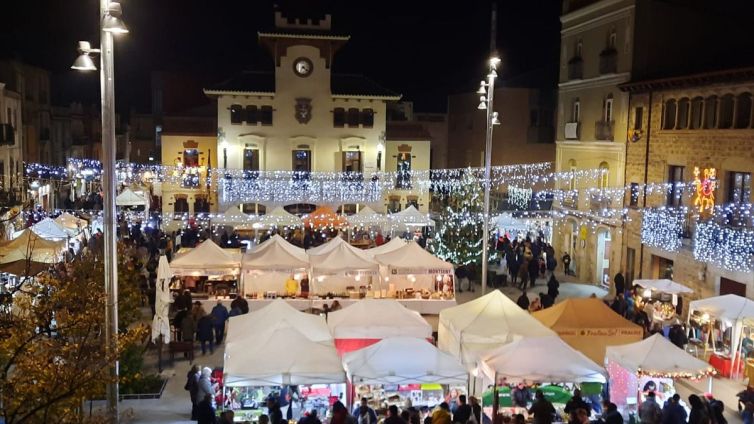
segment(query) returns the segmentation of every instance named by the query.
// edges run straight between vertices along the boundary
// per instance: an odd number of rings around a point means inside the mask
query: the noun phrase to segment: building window
[[[639,188],[639,184],[637,183],[633,183],[633,181],[630,185],[630,191],[629,206],[633,207],[637,207],[640,193]]]
[[[406,196],[406,207],[412,206],[417,209],[419,209],[418,198],[418,196]]]
[[[642,130],[643,126],[643,107],[636,107],[634,110],[634,130]]]
[[[599,180],[599,187],[600,189],[604,189],[608,187],[609,183],[609,166],[607,162],[601,162],[599,166],[600,173]]]
[[[345,126],[346,115],[345,110],[344,108],[335,108],[333,111],[333,123],[334,127],[341,128]]]
[[[611,122],[613,117],[613,98],[612,94],[609,94],[605,100],[604,105],[604,118],[605,122]]]
[[[372,128],[374,124],[374,113],[373,109],[369,108],[368,108],[361,111],[360,116],[361,125],[366,128]]]
[[[683,166],[671,166],[669,168],[669,173],[668,182],[670,186],[668,190],[667,206],[675,207],[679,207],[683,205],[683,198],[684,170]]]
[[[397,167],[396,184],[395,189],[411,189],[411,152],[399,152],[397,156]]]
[[[612,29],[609,35],[608,40],[608,49],[615,49],[617,42],[617,34],[615,29]]]
[[[675,128],[676,118],[676,102],[674,99],[666,100],[664,107],[663,122],[663,129],[667,130]]]
[[[241,205],[242,212],[246,214],[261,215],[266,215],[266,206],[256,203],[245,203]]]
[[[388,213],[395,213],[400,212],[401,208],[400,199],[400,197],[396,196],[390,196],[389,199],[388,206],[387,204]]]
[[[736,104],[736,112],[735,129],[741,129],[750,127],[751,123],[752,101],[752,97],[750,93],[743,93],[738,96]]]
[[[751,174],[743,172],[730,172],[729,177],[728,202],[736,204],[746,204],[750,202],[751,196]]]
[[[579,99],[577,99],[573,101],[572,106],[572,122],[580,122],[580,103]]]
[[[343,164],[342,168],[343,172],[353,172],[358,173],[362,172],[362,152],[357,150],[358,151],[346,151],[342,152],[342,160]]]
[[[349,127],[358,127],[359,125],[360,114],[359,109],[355,108],[350,108],[348,109],[347,118],[347,123]]]
[[[718,100],[717,96],[710,96],[705,99],[704,116],[704,129],[712,129],[716,128],[717,122],[717,116]]]
[[[245,120],[247,124],[252,125],[257,125],[259,122],[259,108],[255,105],[247,105],[246,108],[246,113]]]
[[[570,159],[568,163],[569,165],[570,178],[569,179],[568,190],[572,192],[575,188],[575,174],[577,169],[577,165],[575,160],[574,159]]]
[[[574,57],[580,58],[582,57],[583,43],[581,39],[578,39],[576,42],[575,49],[575,53]]]
[[[189,212],[189,209],[187,199],[185,195],[180,197],[176,196],[174,206],[174,213],[177,214],[184,214]]]
[[[292,167],[293,171],[297,172],[306,173],[311,172],[311,150],[306,150],[301,149],[297,150],[293,150],[292,155]]]
[[[199,156],[198,149],[185,149],[183,153],[183,166],[188,168],[191,167],[199,167]]]
[[[704,99],[701,97],[695,97],[691,102],[691,116],[690,129],[701,129],[703,122],[703,113]]]
[[[681,98],[678,103],[678,117],[676,125],[676,129],[684,129],[688,128],[688,121],[689,115],[690,103],[688,98]]]
[[[243,154],[243,171],[259,171],[260,167],[259,164],[259,150],[257,149],[246,147]]]
[[[734,96],[731,94],[727,94],[720,99],[718,128],[723,129],[730,129],[733,125]]]
[[[262,125],[268,126],[273,124],[273,110],[272,106],[262,106],[261,109],[261,115],[260,120]]]
[[[196,196],[194,204],[194,214],[203,213],[209,213],[210,210],[210,206],[208,201],[206,197],[202,196]]]
[[[241,105],[231,105],[230,109],[231,119],[231,123],[234,124],[241,124],[243,121],[243,109]]]

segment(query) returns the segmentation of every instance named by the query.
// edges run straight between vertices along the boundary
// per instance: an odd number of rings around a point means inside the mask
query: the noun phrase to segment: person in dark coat
[[[231,309],[235,308],[233,307],[238,307],[238,308],[241,312],[241,314],[247,314],[249,311],[249,306],[247,301],[240,295],[234,299],[231,303]]]
[[[542,292],[539,293],[540,302],[542,306],[543,309],[551,307],[554,303],[554,300],[548,295]]]
[[[229,312],[227,308],[223,305],[221,300],[218,300],[216,306],[214,306],[210,314],[213,320],[214,328],[216,339],[216,345],[222,343],[225,330],[225,324],[229,317]]]
[[[181,340],[185,342],[193,342],[195,337],[196,328],[196,324],[193,318],[192,314],[188,313],[182,318],[180,327],[181,329]]]
[[[184,308],[180,308],[173,318],[173,323],[172,323],[175,328],[176,332],[176,340],[182,340],[182,322],[185,317],[189,312]]]
[[[197,326],[197,338],[201,343],[202,354],[206,354],[206,344],[209,343],[209,350],[211,355],[214,351],[214,333],[213,335],[214,324],[211,315],[205,315],[198,319]]]
[[[521,295],[517,300],[517,305],[523,309],[528,311],[528,309],[530,305],[530,303],[526,290],[523,290]]]
[[[281,409],[279,403],[273,398],[268,398],[267,401],[268,414],[270,418],[270,424],[283,424],[283,417]]]
[[[519,268],[519,264],[517,258],[516,251],[513,247],[509,247],[506,251],[506,260],[512,285],[515,286],[517,281]]]
[[[572,422],[576,420],[575,414],[578,409],[584,409],[589,415],[591,412],[591,406],[586,402],[582,399],[580,389],[575,389],[572,397],[566,404],[564,410],[565,413],[570,414]]]
[[[539,261],[538,255],[533,257],[533,258],[529,260],[528,265],[528,272],[530,287],[534,287],[536,284],[536,280],[540,272]]]
[[[211,395],[207,394],[201,402],[197,406],[197,418],[198,424],[216,424],[216,416],[215,409],[212,404],[212,399]]]
[[[531,393],[528,387],[523,383],[519,382],[516,388],[513,389],[512,396],[512,401],[514,406],[523,408],[527,407],[528,403],[531,399]]]
[[[549,279],[547,285],[548,289],[547,293],[550,298],[552,298],[553,302],[556,301],[556,300],[559,295],[559,288],[560,284],[553,274]]]
[[[459,405],[453,415],[452,422],[454,423],[465,424],[470,418],[473,412],[470,405],[468,405],[467,400],[465,395],[459,395]]]
[[[620,293],[624,293],[625,295],[625,280],[624,276],[620,273],[617,273],[614,278],[615,290],[616,288],[616,294]]]
[[[191,418],[193,420],[197,420],[197,409],[198,401],[197,397],[198,389],[198,384],[200,376],[199,367],[198,365],[194,365],[187,374],[187,380],[184,389],[189,391],[190,398],[192,403]]]

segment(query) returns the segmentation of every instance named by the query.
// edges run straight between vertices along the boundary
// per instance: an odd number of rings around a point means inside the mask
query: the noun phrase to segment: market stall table
[[[738,360],[738,367],[734,367],[733,361],[729,356],[725,356],[717,354],[712,354],[709,358],[708,362],[711,366],[715,368],[720,375],[730,378],[733,374],[736,369],[743,369],[742,364],[740,357]]]

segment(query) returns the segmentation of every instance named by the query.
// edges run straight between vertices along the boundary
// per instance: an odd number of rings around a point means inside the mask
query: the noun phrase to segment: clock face
[[[294,71],[298,76],[305,77],[310,75],[313,69],[313,64],[309,59],[305,58],[299,58],[294,61]]]

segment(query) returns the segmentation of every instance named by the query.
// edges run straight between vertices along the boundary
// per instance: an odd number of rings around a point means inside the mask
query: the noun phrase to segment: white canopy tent
[[[640,279],[636,280],[633,280],[633,284],[639,285],[644,288],[663,293],[671,294],[684,294],[693,293],[694,291],[688,287],[668,279]]]
[[[343,361],[350,381],[355,384],[420,384],[424,383],[445,384],[467,384],[468,374],[464,367],[452,355],[442,352],[425,339],[419,339],[411,337],[393,337],[381,341],[369,347],[348,353],[344,356]]]
[[[76,235],[85,229],[88,225],[87,221],[79,218],[67,212],[65,212],[55,218],[55,222],[67,230],[72,235]]]
[[[434,220],[430,219],[428,215],[420,212],[412,205],[403,210],[389,215],[388,218],[391,225],[391,230],[396,230],[400,231],[409,230],[418,227],[431,226],[435,226]]]
[[[643,373],[652,375],[669,374],[690,377],[694,377],[710,373],[713,369],[709,364],[691,355],[678,347],[658,333],[641,341],[624,345],[608,346],[606,350],[606,361],[612,361],[634,374]]]
[[[575,382],[606,382],[605,370],[600,366],[580,352],[571,347],[556,335],[545,337],[527,337],[510,343],[485,353],[481,357],[482,361],[479,368],[491,381],[496,381],[496,376],[506,377],[510,381],[515,382],[525,380],[529,381],[558,383]]]
[[[306,250],[306,253],[311,256],[312,255],[323,255],[328,253],[342,245],[344,245],[352,250],[357,251],[362,253],[367,252],[351,246],[347,241],[340,237],[334,237],[334,238],[316,247],[311,248]]]
[[[138,194],[131,189],[126,187],[116,198],[116,206],[125,206],[129,207],[134,206],[143,206],[148,209],[149,203],[146,197]]]
[[[457,357],[465,364],[474,366],[480,352],[490,350],[524,337],[537,337],[556,336],[555,332],[545,326],[501,292],[495,289],[486,295],[460,305],[440,311],[438,327],[438,347],[442,350],[452,354]]]
[[[273,331],[281,326],[288,326],[296,328],[310,340],[319,343],[332,343],[332,336],[323,316],[308,314],[300,311],[291,306],[285,301],[281,299],[276,299],[266,306],[256,311],[229,318],[227,338],[228,342],[238,341],[248,338],[250,334],[259,335],[267,331]]]
[[[743,342],[743,331],[744,323],[754,321],[754,301],[747,298],[732,294],[725,295],[702,299],[693,301],[689,303],[689,318],[696,311],[706,314],[710,319],[719,319],[729,326],[733,327],[731,334],[731,347],[734,365],[739,362],[742,340]]]
[[[432,327],[418,312],[410,310],[394,299],[367,299],[359,301],[343,309],[328,314],[327,324],[332,334],[335,339],[384,339],[392,337],[410,337],[422,339],[428,339],[432,337]]]
[[[210,240],[206,240],[195,248],[185,253],[178,255],[170,264],[172,270],[175,275],[188,275],[201,276],[238,274],[240,270],[240,260],[217,245]]]
[[[171,339],[171,335],[169,319],[169,307],[173,300],[171,296],[169,287],[173,274],[165,255],[160,257],[157,272],[155,303],[155,314],[153,318],[151,335],[152,341],[156,341],[161,335],[163,338],[163,343],[170,343]]]
[[[381,245],[369,249],[363,250],[364,253],[373,257],[390,252],[405,246],[407,243],[407,241],[399,237],[397,237],[392,239],[388,242]]]
[[[424,249],[415,242],[410,242],[395,250],[375,256],[375,260],[385,267],[385,279],[389,278],[389,282],[399,290],[411,287],[411,288],[431,291],[435,291],[435,278],[442,280],[443,275],[453,275],[454,269],[453,265],[438,258]]]
[[[362,207],[357,214],[352,215],[347,218],[349,225],[356,227],[367,227],[376,226],[380,227],[385,224],[386,218],[384,214],[380,214],[376,212],[368,206]]]
[[[265,331],[261,333],[246,331],[243,338],[231,340],[230,333],[226,343],[224,359],[224,385],[229,386],[270,386],[342,383],[346,381],[343,367],[332,341],[328,343],[318,343],[309,339],[302,330],[286,324],[277,326],[274,331]]]
[[[295,215],[288,212],[282,207],[275,207],[269,214],[261,215],[253,225],[253,228],[258,229],[265,229],[277,227],[294,227],[303,225],[301,219]]]
[[[224,225],[231,226],[235,228],[251,228],[255,220],[255,218],[242,212],[238,207],[235,206],[230,208],[223,213],[211,219],[211,223],[214,225]]]
[[[315,255],[310,254],[311,271],[313,292],[319,294],[332,293],[344,293],[349,286],[367,285],[369,283],[362,278],[379,278],[379,267],[378,263],[344,241],[335,247],[323,254]]]
[[[49,217],[43,219],[30,227],[33,232],[43,238],[49,240],[67,240],[71,235],[65,228]]]
[[[18,237],[10,241],[0,244],[0,263],[8,263],[23,260],[29,260],[42,263],[57,263],[62,261],[65,248],[65,242],[59,241],[46,240],[36,234],[30,229],[24,229]]]
[[[285,291],[285,283],[291,274],[306,272],[309,267],[309,257],[305,254],[304,250],[292,245],[276,234],[263,245],[244,256],[242,260],[242,267],[243,293],[262,293],[268,291],[274,291],[280,293]]]

